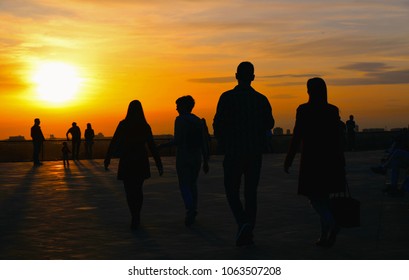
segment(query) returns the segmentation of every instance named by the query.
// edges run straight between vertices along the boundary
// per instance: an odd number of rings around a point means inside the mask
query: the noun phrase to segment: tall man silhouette
[[[40,120],[41,119],[37,118],[34,120],[34,124],[31,128],[31,136],[33,143],[33,158],[34,166],[38,166],[42,164],[40,161],[39,156],[40,153],[43,148],[43,143],[45,139],[42,132],[40,125]]]
[[[253,63],[248,62],[243,62],[238,65],[237,70],[236,77],[238,84],[235,88],[223,93],[220,97],[217,107],[217,111],[213,123],[214,133],[225,155],[223,163],[224,171],[224,183],[227,200],[232,211],[238,227],[236,238],[236,245],[240,246],[253,244],[253,230],[255,226],[257,209],[257,189],[259,181],[262,159],[262,153],[265,145],[266,137],[266,131],[272,129],[275,123],[272,113],[271,105],[266,97],[252,88],[250,83],[255,79]],[[244,174],[244,207],[240,198],[240,188],[241,178]]]

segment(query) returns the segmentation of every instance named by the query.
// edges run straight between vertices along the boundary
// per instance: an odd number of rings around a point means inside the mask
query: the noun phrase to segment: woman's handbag
[[[356,199],[352,198],[350,193],[348,183],[346,183],[346,192],[334,194],[334,196],[330,198],[330,207],[334,218],[338,226],[347,228],[356,227],[360,227],[360,201]]]

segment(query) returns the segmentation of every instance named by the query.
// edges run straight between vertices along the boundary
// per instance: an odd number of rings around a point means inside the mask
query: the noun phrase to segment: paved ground
[[[384,187],[385,178],[371,173],[369,167],[379,162],[382,155],[381,151],[347,153],[348,177],[353,196],[362,202],[362,227],[342,230],[334,247],[329,250],[312,246],[319,233],[319,220],[305,198],[296,195],[297,169],[295,164],[290,176],[282,172],[283,154],[265,155],[259,191],[259,209],[258,222],[255,232],[255,246],[240,248],[234,246],[236,227],[224,196],[221,157],[215,155],[211,161],[211,172],[207,175],[200,174],[200,209],[197,223],[190,229],[183,225],[184,209],[177,185],[174,157],[163,158],[165,173],[161,178],[153,168],[153,176],[144,185],[145,198],[142,217],[142,228],[134,233],[129,228],[129,215],[121,182],[116,180],[117,160],[113,160],[110,172],[103,169],[102,160],[82,161],[71,165],[70,169],[64,169],[61,162],[46,162],[40,168],[32,168],[31,163],[0,163],[0,258],[13,260],[28,259],[93,259],[97,260],[132,259],[282,259],[286,260],[319,259],[409,259],[409,214],[407,197],[391,197],[383,195],[380,190]]]

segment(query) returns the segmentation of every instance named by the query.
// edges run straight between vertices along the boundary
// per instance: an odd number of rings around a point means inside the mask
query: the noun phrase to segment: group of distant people
[[[243,62],[238,65],[236,73],[237,85],[220,96],[213,122],[214,134],[217,140],[219,149],[223,154],[224,186],[227,200],[237,225],[236,246],[253,245],[257,213],[257,193],[262,163],[262,155],[265,148],[266,132],[272,130],[275,124],[271,106],[266,96],[256,91],[251,85],[255,78],[253,63]],[[294,129],[290,146],[282,168],[288,174],[298,149],[301,153],[298,181],[298,194],[306,196],[320,218],[321,233],[316,245],[323,247],[330,247],[335,243],[339,228],[330,209],[330,193],[345,192],[346,181],[344,149],[344,135],[346,128],[353,144],[352,132],[356,130],[353,115],[345,125],[341,120],[338,107],[328,103],[326,82],[322,78],[316,77],[308,80],[307,85],[308,102],[300,105],[297,109]],[[159,151],[164,145],[156,146],[150,126],[145,117],[141,102],[134,99],[129,105],[126,116],[118,125],[108,148],[104,162],[105,169],[109,168],[112,157],[119,157],[117,176],[123,183],[131,216],[131,229],[138,229],[141,222],[141,211],[143,203],[143,184],[151,175],[148,157],[148,148],[151,152],[160,176],[164,173]],[[176,108],[178,115],[175,120],[173,141],[165,145],[177,145],[176,166],[179,187],[186,211],[185,225],[190,226],[195,223],[198,212],[198,178],[201,167],[205,173],[209,173],[209,137],[206,122],[191,112],[196,104],[192,96],[188,95],[176,99]],[[74,122],[72,128],[66,132],[72,136],[73,158],[78,159],[78,150],[80,139],[80,131]],[[37,120],[33,140],[35,153],[41,148],[34,139],[44,140]],[[244,176],[244,200],[241,199],[240,187],[242,178]]]
[[[67,141],[69,141],[69,135],[71,135],[71,144],[72,152],[69,148],[67,142],[62,143],[63,146],[61,150],[63,162],[64,166],[69,166],[69,154],[72,154],[72,160],[79,160],[79,155],[81,140],[81,131],[76,122],[73,122],[71,128],[69,128],[66,134]],[[40,126],[40,121],[39,117],[34,119],[34,124],[31,128],[31,136],[33,144],[33,158],[34,166],[38,166],[42,165],[40,158],[40,154],[43,150],[43,143],[45,139]],[[95,134],[93,129],[90,123],[87,123],[87,127],[84,134],[85,140],[85,157],[91,160],[93,153],[93,148]]]

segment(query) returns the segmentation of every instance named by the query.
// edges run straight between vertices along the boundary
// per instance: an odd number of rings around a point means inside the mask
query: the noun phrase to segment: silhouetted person
[[[180,115],[175,119],[174,138],[174,143],[177,147],[176,162],[176,168],[179,182],[179,186],[186,210],[185,225],[189,226],[193,224],[197,215],[198,199],[198,191],[197,182],[203,158],[203,170],[206,174],[209,169],[208,161],[209,157],[208,135],[205,130],[203,120],[191,113],[196,101],[190,95],[181,97],[176,100],[176,109]]]
[[[266,135],[266,131],[274,127],[274,120],[270,103],[266,97],[252,88],[251,83],[254,79],[254,66],[249,62],[241,62],[237,68],[236,78],[239,84],[233,89],[223,93],[220,97],[213,123],[214,133],[217,139],[219,147],[223,150],[225,155],[223,164],[224,170],[224,183],[227,200],[235,218],[238,228],[236,239],[236,245],[240,246],[253,244],[253,231],[256,222],[257,204],[257,189],[259,181],[262,159],[262,155],[265,145]],[[242,174],[244,177],[244,207],[240,198],[240,187]]]
[[[74,160],[78,160],[79,158],[79,152],[81,140],[81,133],[80,129],[77,125],[76,122],[72,122],[72,127],[68,130],[66,134],[67,140],[69,140],[69,136],[67,135],[71,134],[72,150],[72,159]]]
[[[320,217],[321,225],[321,235],[315,245],[329,247],[334,244],[339,228],[336,224],[329,207],[330,200],[329,198],[330,194],[345,191],[345,161],[341,136],[342,130],[338,108],[332,105],[327,102],[327,89],[324,80],[320,78],[313,78],[307,81],[307,89],[309,97],[309,102],[301,105],[297,108],[295,125],[291,142],[287,156],[284,165],[284,171],[288,173],[290,167],[296,154],[297,150],[301,147],[301,153],[298,186],[298,194],[307,196],[310,201],[312,206]]]
[[[372,167],[371,170],[378,174],[386,175],[388,169],[392,170],[391,171],[390,178],[391,184],[383,190],[387,194],[395,196],[399,196],[404,194],[404,190],[398,188],[399,177],[400,173],[400,169],[404,168],[405,169],[409,169],[409,132],[407,128],[403,128],[392,144],[388,151],[388,155],[379,166]]]
[[[346,129],[347,139],[348,149],[352,152],[355,148],[356,128],[356,124],[354,120],[354,116],[350,114],[348,122],[347,120],[346,123]]]
[[[131,229],[137,229],[140,224],[140,214],[143,202],[143,192],[142,187],[145,179],[151,177],[148,153],[146,146],[147,145],[154,159],[160,175],[164,174],[160,157],[157,151],[154,141],[150,125],[146,121],[141,103],[137,100],[133,100],[129,105],[126,117],[118,125],[109,146],[104,163],[105,168],[108,169],[111,157],[119,150],[119,161],[117,178],[123,181],[128,205],[132,218],[131,225]]]
[[[42,151],[43,147],[43,143],[45,140],[40,125],[40,120],[41,119],[38,118],[34,119],[34,124],[31,128],[31,136],[33,144],[33,161],[35,166],[38,166],[42,164],[40,161],[40,152]]]
[[[63,144],[62,151],[61,149],[62,153],[63,163],[64,167],[69,167],[69,153],[71,153],[71,151],[69,149],[67,142],[64,141],[62,144]]]
[[[92,157],[93,151],[92,146],[93,148],[95,134],[90,123],[87,123],[87,127],[84,133],[85,143],[85,148],[86,158],[91,159]]]

